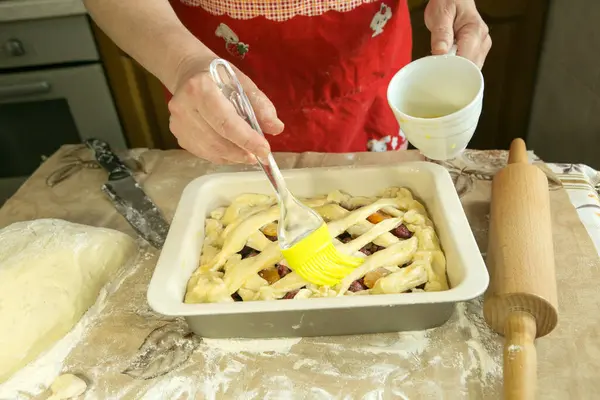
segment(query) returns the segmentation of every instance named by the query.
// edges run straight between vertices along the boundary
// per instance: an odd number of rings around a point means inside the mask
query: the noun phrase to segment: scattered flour
[[[418,331],[414,332],[403,332],[398,334],[398,341],[391,345],[386,345],[383,343],[371,342],[369,346],[360,347],[360,351],[368,353],[379,354],[384,353],[391,354],[395,354],[401,357],[406,358],[420,355],[425,351],[430,341],[427,331]]]
[[[140,400],[169,399],[192,399],[197,398],[197,395],[201,392],[201,388],[196,389],[197,383],[194,377],[190,376],[176,376],[169,379],[160,381],[143,394]]]
[[[466,341],[468,347],[470,364],[467,366],[463,365],[461,380],[463,384],[471,377],[477,374],[481,382],[485,384],[491,378],[500,376],[502,372],[501,359],[501,353],[498,346],[498,335],[491,330],[486,324],[480,312],[468,312],[467,307],[467,303],[459,303],[457,305],[458,327],[465,329],[469,332],[470,339]],[[484,346],[496,345],[493,352]],[[481,300],[475,300],[475,304],[481,307]]]
[[[339,399],[416,399],[423,398],[442,399],[456,390],[457,399],[487,398],[486,386],[493,393],[501,375],[501,354],[498,336],[487,327],[481,315],[481,301],[457,305],[455,316],[442,327],[424,331],[379,335],[369,335],[334,339],[330,338],[238,340],[204,339],[202,347],[198,351],[204,354],[206,364],[211,366],[203,375],[202,398],[277,399],[307,398],[328,400]],[[452,371],[443,373],[447,382],[439,382],[435,377],[439,370]],[[348,394],[346,387],[352,384],[364,391]],[[245,375],[260,376],[260,381],[243,381]],[[272,369],[269,357],[277,357],[278,368]],[[299,393],[310,394],[310,397],[299,397]],[[325,382],[337,382],[334,386]],[[473,385],[479,385],[474,391]]]
[[[289,352],[292,346],[300,342],[302,338],[276,339],[213,339],[203,338],[203,342],[209,347],[220,350],[226,353],[237,353],[241,352],[260,353],[268,352],[283,353]]]

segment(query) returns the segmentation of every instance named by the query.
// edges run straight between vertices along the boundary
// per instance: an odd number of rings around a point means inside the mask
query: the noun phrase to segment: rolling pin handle
[[[534,342],[537,334],[536,321],[535,317],[528,312],[522,311],[514,311],[506,318],[505,329],[504,366],[504,398],[507,400],[535,400],[537,380],[537,357]]]
[[[528,164],[529,162],[528,158],[526,145],[522,138],[517,138],[512,141],[509,152],[508,164],[512,164],[519,163]]]

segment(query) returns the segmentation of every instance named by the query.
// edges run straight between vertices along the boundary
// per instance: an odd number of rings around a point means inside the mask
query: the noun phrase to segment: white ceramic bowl
[[[243,302],[212,304],[186,304],[182,301],[190,275],[198,267],[204,234],[205,217],[215,208],[229,204],[234,198],[243,193],[273,194],[272,189],[262,172],[250,172],[207,175],[192,181],[183,192],[170,229],[148,289],[148,303],[155,311],[166,316],[184,316],[194,332],[206,337],[224,338],[231,337],[283,337],[337,335],[425,329],[441,325],[451,316],[455,303],[472,299],[482,294],[488,286],[488,274],[452,181],[446,169],[436,164],[423,162],[411,162],[390,166],[318,168],[282,171],[291,191],[300,198],[326,194],[337,189],[356,195],[371,196],[390,186],[401,186],[409,188],[417,198],[425,204],[434,223],[447,259],[447,273],[451,287],[448,291],[434,292],[289,300]]]
[[[407,139],[427,157],[436,160],[443,160],[456,157],[466,148],[476,128],[482,109],[484,82],[481,72],[475,64],[462,57],[450,55],[423,57],[407,65],[397,72],[390,82],[387,93],[388,101]]]

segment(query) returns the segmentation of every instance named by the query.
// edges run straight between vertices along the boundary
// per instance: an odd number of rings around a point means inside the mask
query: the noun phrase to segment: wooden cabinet
[[[506,149],[514,137],[526,137],[533,95],[549,0],[477,0],[478,9],[490,28],[493,46],[484,66],[485,87],[483,111],[476,133],[470,144],[471,148],[486,149]],[[168,113],[161,84],[133,60],[117,48],[99,29],[94,29],[120,115],[131,147],[177,148],[177,143],[168,130]],[[409,0],[413,29],[413,58],[419,58],[430,54],[430,34],[424,24],[423,15],[427,0]]]
[[[166,105],[164,89],[160,82],[129,56],[118,48],[97,26],[93,25],[95,35],[112,92],[128,143],[131,148],[144,147],[148,148],[169,149],[178,148],[176,140],[169,130],[169,113]]]

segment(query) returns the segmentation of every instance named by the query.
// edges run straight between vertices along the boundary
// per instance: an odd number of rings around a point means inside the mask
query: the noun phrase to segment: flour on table
[[[165,375],[147,380],[119,380],[123,386],[111,387],[105,385],[100,391],[95,383],[112,374],[121,374],[122,368],[127,362],[127,356],[106,353],[107,362],[81,371],[92,384],[83,396],[84,400],[115,400],[129,398],[148,400],[171,398],[180,400],[233,398],[238,399],[294,399],[308,398],[317,400],[348,399],[418,399],[422,398],[443,399],[452,393],[454,399],[488,399],[487,386],[495,394],[501,377],[501,346],[499,337],[486,326],[481,315],[481,300],[457,305],[455,314],[448,323],[440,327],[424,331],[327,338],[239,339],[202,339],[188,361]],[[76,339],[70,339],[59,356],[45,374],[48,385],[60,371],[63,358],[85,330],[78,325],[71,334]],[[441,382],[436,377],[436,370],[452,370],[455,377],[450,384]],[[182,320],[163,323],[185,326]],[[356,389],[344,391],[352,383]],[[132,310],[143,311],[137,304]],[[18,374],[25,380],[25,370]],[[36,371],[32,363],[30,371]],[[100,302],[93,307],[102,307]]]
[[[501,375],[502,371],[501,362],[502,360],[498,357],[493,357],[489,354],[498,354],[498,351],[491,351],[485,348],[485,346],[491,346],[498,335],[493,332],[486,324],[482,317],[481,313],[467,313],[467,304],[474,304],[472,303],[461,303],[457,305],[458,326],[469,331],[471,338],[466,342],[469,348],[470,366],[464,369],[461,378],[462,382],[469,376],[478,373],[481,381],[485,383],[489,378]],[[481,300],[475,300],[476,303],[481,307]]]
[[[495,356],[500,348],[499,338],[485,325],[481,312],[481,300],[471,302],[457,305],[455,316],[443,326],[426,331],[320,338],[246,339],[203,339],[186,364],[161,377],[146,381],[143,391],[132,387],[112,393],[90,393],[85,399],[119,399],[131,397],[149,400],[169,398],[186,399],[298,399],[307,398],[319,400],[348,399],[398,399],[443,398],[451,392],[456,399],[489,399],[486,387],[496,388],[501,375],[500,356]],[[451,370],[456,378],[444,385],[436,378],[436,370]],[[344,391],[351,384],[360,389]],[[93,376],[102,376],[102,370],[97,370]],[[472,389],[475,381],[482,388]]]
[[[246,340],[206,339],[196,351],[203,360],[203,382],[187,387],[187,393],[194,391],[199,398],[280,399],[310,398],[315,399],[374,399],[395,398],[402,399],[441,398],[448,394],[449,388],[437,382],[433,370],[444,368],[455,370],[458,378],[452,384],[452,390],[457,392],[456,398],[486,398],[485,392],[474,392],[470,388],[474,381],[480,382],[483,387],[497,385],[501,375],[501,358],[497,356],[500,343],[497,335],[486,326],[481,313],[481,300],[457,305],[456,313],[446,325],[426,331],[406,332],[333,338],[275,339]],[[344,382],[364,382],[365,392],[348,394],[343,392]],[[309,376],[317,376],[325,382],[338,381],[341,392],[329,390],[318,380],[305,380]],[[287,365],[269,371],[270,357],[288,360]],[[260,390],[253,384],[253,390],[243,390],[249,386],[239,382],[249,374],[248,380],[261,379]],[[155,384],[148,393],[158,393],[164,382]],[[248,365],[257,364],[254,371],[248,371]],[[181,397],[191,399],[196,397]]]
[[[226,353],[237,353],[241,352],[260,353],[267,352],[286,353],[296,344],[300,342],[301,338],[277,339],[215,339],[203,338],[203,342],[209,347],[214,349],[218,349]]]
[[[418,356],[425,351],[429,343],[428,331],[417,331],[415,332],[403,332],[398,334],[398,341],[391,346],[377,341],[372,341],[369,346],[361,347],[360,350],[367,353],[380,354],[382,353],[395,354],[404,358],[414,357]]]

